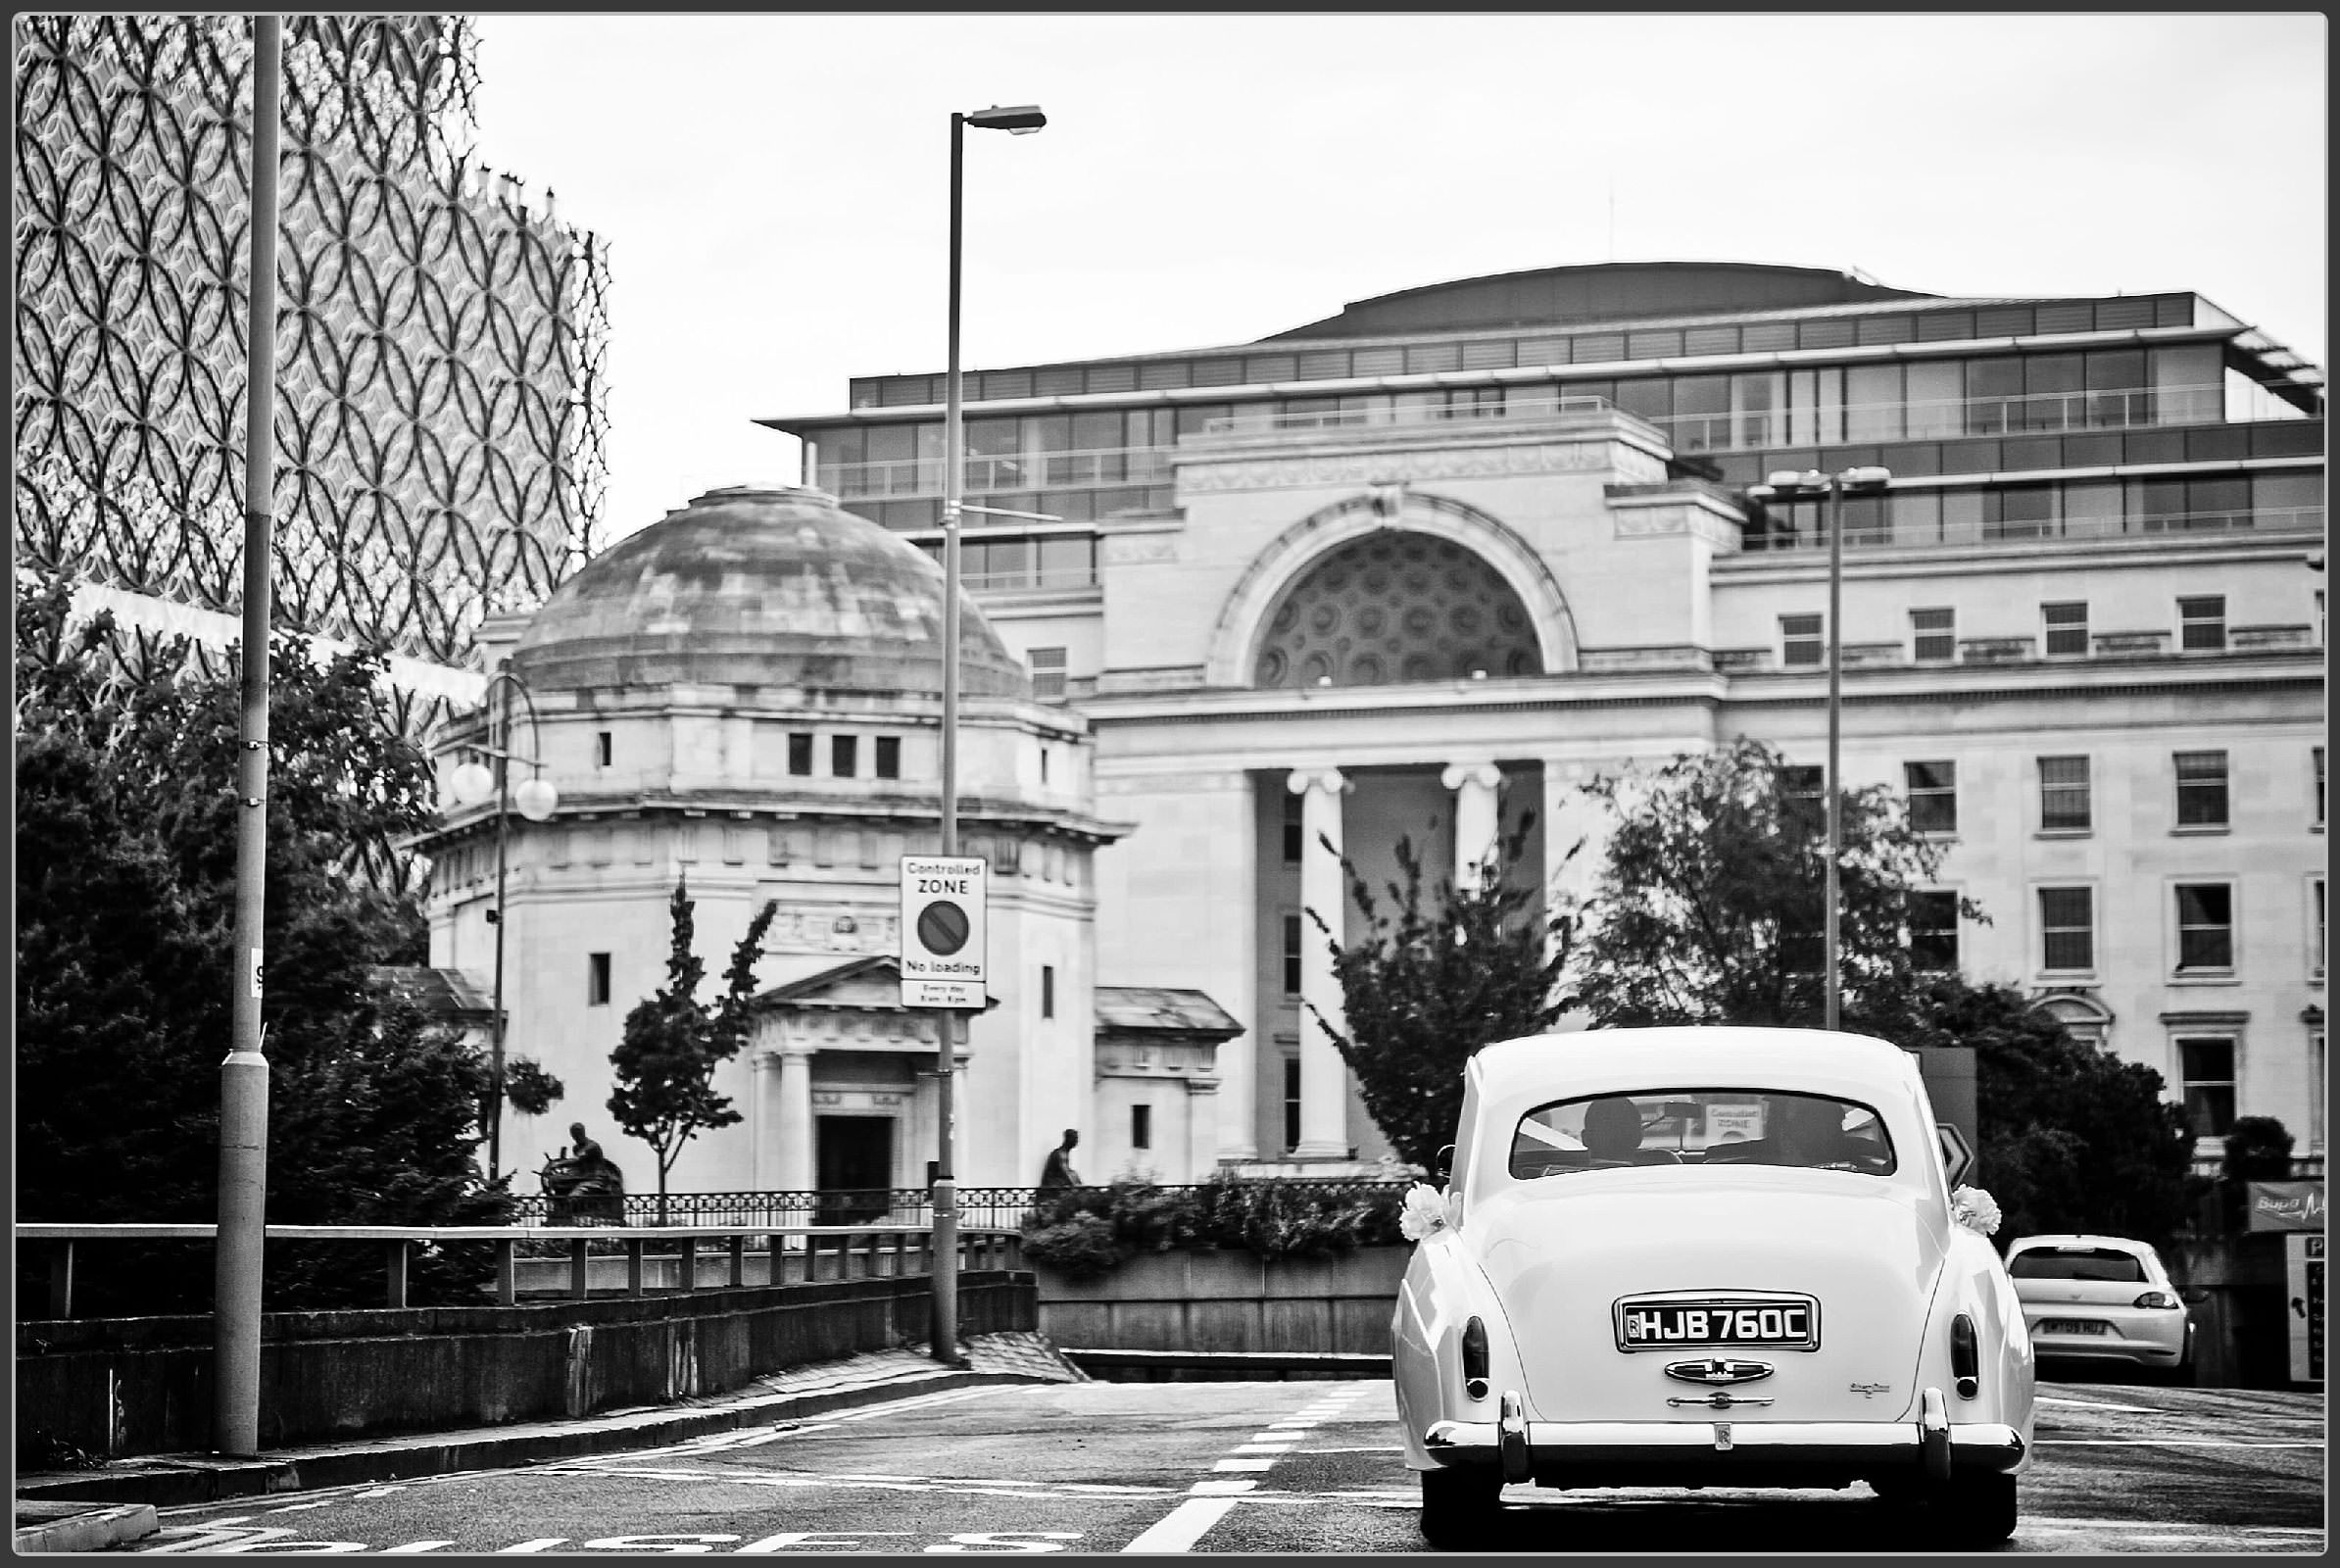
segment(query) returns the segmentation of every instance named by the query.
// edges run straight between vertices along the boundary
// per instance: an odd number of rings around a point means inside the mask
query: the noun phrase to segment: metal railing
[[[414,1248],[484,1244],[494,1247],[495,1298],[500,1305],[515,1303],[522,1257],[567,1257],[567,1297],[588,1299],[595,1256],[624,1255],[628,1296],[646,1295],[650,1272],[672,1273],[675,1291],[700,1289],[703,1241],[722,1240],[729,1287],[746,1285],[748,1242],[762,1238],[768,1258],[760,1284],[807,1283],[854,1277],[896,1277],[933,1272],[931,1214],[928,1224],[866,1220],[836,1224],[782,1223],[744,1219],[723,1223],[622,1226],[519,1225],[448,1227],[268,1225],[268,1241],[373,1242],[385,1249],[386,1306],[406,1307]],[[215,1241],[216,1224],[73,1224],[18,1223],[15,1240],[47,1250],[50,1316],[73,1317],[78,1247],[96,1243],[134,1241]],[[957,1249],[962,1270],[1021,1268],[1021,1232],[1014,1226],[962,1218]]]
[[[2291,1157],[2289,1180],[2322,1180],[2325,1175],[2325,1156],[2321,1153],[2296,1154]],[[2195,1176],[2216,1179],[2223,1175],[2224,1161],[2221,1154],[2197,1155],[2192,1162],[2191,1171]]]
[[[2226,393],[2219,385],[2167,386],[1751,409],[1639,416],[1666,432],[1680,453],[1726,453],[1829,445],[1954,440],[2218,422]],[[1615,400],[1595,395],[1519,395],[1518,389],[1490,386],[1343,396],[1348,407],[1319,410],[1238,413],[1207,419],[1201,433],[1214,437],[1382,427],[1397,428],[1494,421],[1528,423],[1621,410]],[[1172,451],[1161,447],[1124,447],[966,458],[964,491],[969,495],[1171,482]],[[817,465],[818,485],[847,501],[940,496],[942,459],[931,457]]]
[[[2218,422],[2223,405],[2222,386],[2171,386],[2161,387],[1805,406],[1658,416],[1649,421],[1668,431],[1677,453],[1715,453],[1832,445],[1952,440]]]
[[[746,1191],[667,1195],[667,1225],[863,1224],[920,1224],[932,1222],[929,1193],[921,1187],[819,1191]],[[1067,1191],[1093,1195],[1101,1203],[1116,1190],[1111,1184],[1090,1184],[1078,1189],[1044,1190],[1028,1187],[958,1187],[957,1205],[963,1226],[1018,1227],[1044,1202],[1059,1202]],[[1130,1184],[1167,1200],[1222,1194],[1232,1188],[1272,1187],[1299,1196],[1328,1199],[1403,1194],[1407,1181],[1264,1179],[1186,1185]],[[514,1219],[521,1224],[556,1225],[560,1200],[527,1194],[513,1198]],[[657,1228],[658,1200],[655,1194],[627,1194],[621,1199],[628,1226]]]
[[[963,492],[971,496],[1040,490],[1168,483],[1170,476],[1169,450],[1157,447],[1113,448],[985,457],[970,456],[965,460]],[[816,465],[817,485],[845,501],[941,495],[943,468],[940,457]]]
[[[1529,422],[1615,411],[1613,401],[1593,395],[1510,397],[1501,388],[1472,389],[1496,394],[1484,400],[1465,398],[1450,402],[1409,402],[1407,394],[1374,394],[1360,407],[1317,411],[1240,414],[1211,418],[1203,426],[1204,435],[1253,435],[1305,430],[1468,423],[1487,420]]]
[[[2088,539],[2241,532],[2273,533],[2320,533],[2324,524],[2324,509],[2317,507],[2222,509],[2216,511],[1950,523],[1937,516],[1930,521],[1890,518],[1882,525],[1845,528],[1846,549],[1886,549],[2046,540]],[[1748,552],[1787,552],[1828,549],[1826,524],[1791,530],[1777,527],[1781,520],[1775,513],[1773,530],[1748,534],[1741,547]]]

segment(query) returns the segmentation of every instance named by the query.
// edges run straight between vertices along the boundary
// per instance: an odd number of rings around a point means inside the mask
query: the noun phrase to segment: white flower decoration
[[[1993,1235],[2001,1224],[2001,1210],[1986,1190],[1963,1185],[1951,1194],[1953,1217],[1961,1224],[1984,1236]]]
[[[1401,1233],[1409,1242],[1418,1242],[1448,1224],[1447,1206],[1444,1195],[1426,1183],[1417,1182],[1409,1189],[1403,1203],[1400,1220]]]

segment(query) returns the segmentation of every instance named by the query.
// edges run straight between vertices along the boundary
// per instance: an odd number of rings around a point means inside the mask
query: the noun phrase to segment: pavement
[[[110,1461],[89,1470],[16,1476],[16,1553],[107,1550],[155,1532],[159,1507],[467,1470],[507,1468],[677,1443],[713,1433],[785,1421],[921,1394],[973,1386],[1086,1381],[1086,1374],[1037,1333],[976,1335],[963,1342],[964,1368],[946,1367],[918,1344],[783,1370],[725,1394],[609,1411],[577,1419],[362,1439],[269,1450],[246,1459],[204,1453],[152,1455]]]

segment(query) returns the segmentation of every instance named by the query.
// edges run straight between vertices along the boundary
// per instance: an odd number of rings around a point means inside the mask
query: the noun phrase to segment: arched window
[[[1256,687],[1352,686],[1540,674],[1543,664],[1534,626],[1517,593],[1485,560],[1458,544],[1427,534],[1385,529],[1333,550],[1292,584],[1271,618],[1253,669]]]

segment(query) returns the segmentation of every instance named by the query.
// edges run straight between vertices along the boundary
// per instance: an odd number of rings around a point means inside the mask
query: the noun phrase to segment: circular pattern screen
[[[1352,686],[1471,678],[1482,670],[1489,677],[1542,673],[1540,651],[1527,612],[1513,589],[1485,561],[1460,545],[1425,534],[1385,530],[1332,551],[1292,585],[1273,613],[1254,670],[1257,687]]]

